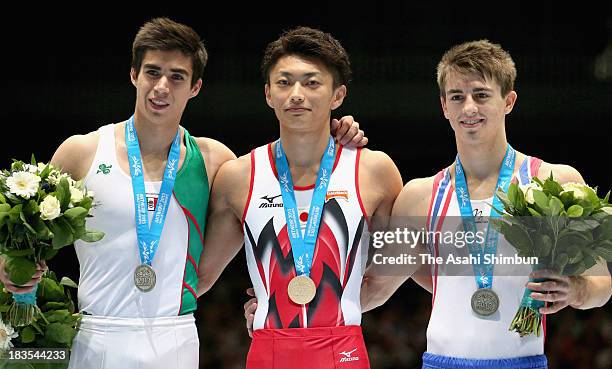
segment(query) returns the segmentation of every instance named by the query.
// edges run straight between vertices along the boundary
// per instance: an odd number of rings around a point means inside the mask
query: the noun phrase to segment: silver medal
[[[141,264],[135,269],[134,276],[134,284],[140,291],[144,292],[148,292],[152,290],[155,286],[156,282],[156,275],[154,270],[150,266],[145,264]]]
[[[498,310],[499,306],[499,299],[496,293],[489,288],[480,288],[473,293],[471,300],[471,306],[473,311],[482,316],[488,316],[494,314]]]

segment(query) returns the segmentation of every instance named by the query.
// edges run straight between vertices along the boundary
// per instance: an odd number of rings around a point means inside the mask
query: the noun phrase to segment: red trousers
[[[251,346],[247,358],[246,369],[370,369],[369,360],[360,326],[338,326],[340,327],[321,328],[258,329],[254,331]]]

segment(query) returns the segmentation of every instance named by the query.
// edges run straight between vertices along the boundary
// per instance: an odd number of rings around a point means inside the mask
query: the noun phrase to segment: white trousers
[[[173,317],[149,318],[126,318],[91,316],[85,315],[72,346],[69,369],[198,369],[199,349],[199,344],[197,332],[193,315],[188,315]]]

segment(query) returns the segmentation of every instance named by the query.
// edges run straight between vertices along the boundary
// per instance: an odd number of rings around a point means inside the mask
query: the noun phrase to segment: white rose
[[[95,192],[91,190],[87,190],[87,196],[93,198],[95,197]]]
[[[31,173],[36,174],[38,171],[38,167],[34,165],[29,164],[25,164],[23,169]]]
[[[47,195],[44,199],[40,205],[40,211],[42,220],[51,220],[56,218],[60,215],[61,209],[59,200],[55,196],[51,195]]]
[[[70,185],[70,189],[71,199],[70,200],[72,204],[75,204],[83,200],[83,192],[79,189],[75,187],[71,186]]]
[[[27,172],[23,171],[19,171],[14,173],[6,179],[6,184],[9,188],[9,191],[14,194],[22,197],[28,199],[36,194],[38,190],[41,179],[40,177],[34,174]]]
[[[5,351],[13,347],[11,340],[13,338],[17,338],[18,334],[9,323],[4,323],[0,318],[0,352]]]
[[[586,199],[587,194],[586,193],[584,189],[585,189],[586,185],[578,183],[570,182],[561,185],[563,189],[564,190],[560,193],[573,192],[574,198],[579,199]]]
[[[530,204],[534,204],[535,201],[533,195],[533,190],[542,190],[542,189],[538,183],[534,182],[531,182],[526,185],[522,185],[518,187],[523,191],[525,197],[525,201]]]

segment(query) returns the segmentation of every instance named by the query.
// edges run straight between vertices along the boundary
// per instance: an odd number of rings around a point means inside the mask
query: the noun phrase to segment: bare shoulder
[[[84,135],[74,135],[66,139],[58,148],[55,152],[51,160],[53,164],[69,174],[75,179],[81,179],[85,177],[94,159],[98,144],[99,138],[99,133],[95,131]]]
[[[543,161],[538,171],[538,178],[543,179],[549,177],[551,173],[556,181],[560,183],[575,182],[580,183],[584,183],[584,180],[581,174],[576,169],[571,166],[563,164],[552,164]]]
[[[194,137],[195,140],[199,147],[205,162],[209,183],[212,184],[218,170],[225,162],[236,159],[236,155],[224,144],[214,139],[203,137]]]
[[[412,179],[404,186],[396,200],[393,210],[393,216],[426,216],[430,200],[431,200],[432,189],[435,177],[434,175],[430,177]]]
[[[251,172],[251,162],[250,155],[245,155],[235,159],[229,160],[222,164],[219,169],[213,184],[213,196],[226,199],[232,206],[236,210],[242,209],[250,188]]]
[[[367,171],[368,174],[377,179],[384,182],[388,180],[392,181],[396,180],[396,176],[399,172],[393,160],[384,152],[371,150],[365,148],[361,149],[360,166],[360,173]]]

